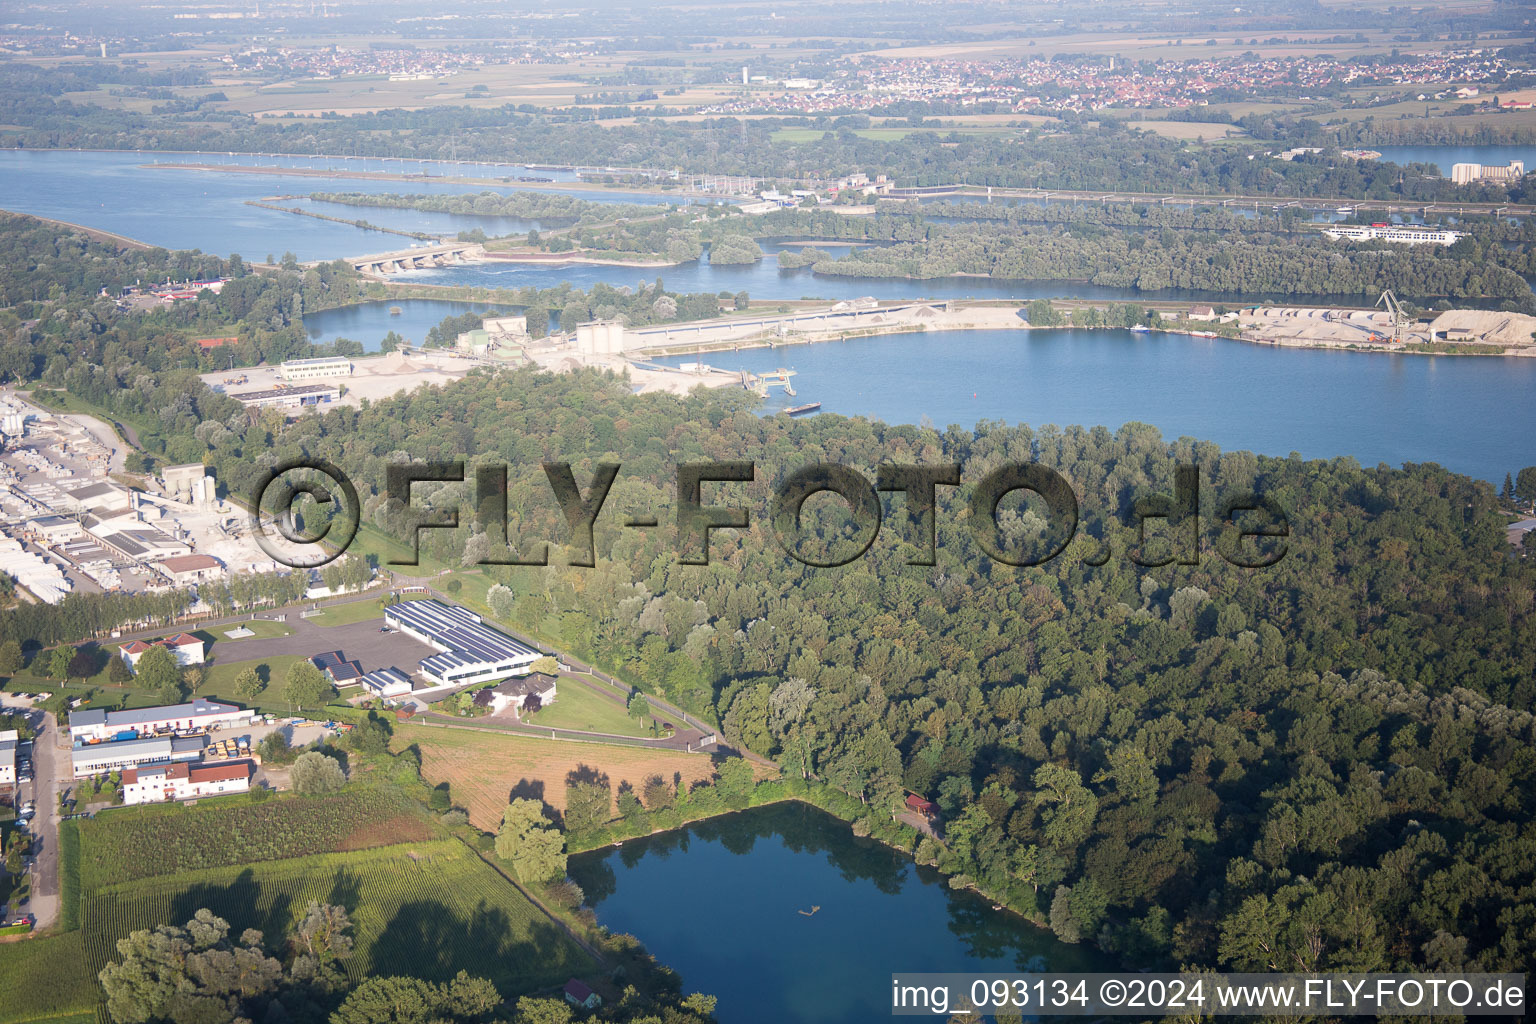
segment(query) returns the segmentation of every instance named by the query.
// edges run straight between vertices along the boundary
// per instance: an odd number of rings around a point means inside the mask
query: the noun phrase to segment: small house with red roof
[[[572,978],[565,984],[563,992],[565,1000],[575,1006],[585,1009],[594,1009],[600,1006],[602,1002],[602,998],[587,985],[578,979]]]
[[[908,809],[916,812],[929,819],[936,817],[939,811],[935,804],[922,797],[912,793],[905,798],[905,805]]]

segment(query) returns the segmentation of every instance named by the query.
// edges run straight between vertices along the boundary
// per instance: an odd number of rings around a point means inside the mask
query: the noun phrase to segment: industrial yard
[[[202,465],[169,466],[128,486],[131,477],[118,470],[125,453],[109,427],[84,415],[56,415],[13,391],[0,392],[0,427],[5,441],[0,457],[0,569],[17,579],[21,599],[57,603],[71,592],[141,592],[187,586],[231,572],[269,571],[277,567],[246,537],[246,511],[216,496],[216,484]]]
[[[1358,310],[1300,307],[1261,306],[1242,311],[1237,320],[1242,339],[1291,347],[1324,348],[1367,348],[1408,351],[1430,347],[1434,351],[1448,351],[1447,346],[1479,346],[1471,351],[1501,352],[1511,355],[1536,356],[1536,317],[1515,313],[1474,310],[1451,310],[1427,318],[1397,317],[1385,310]]]

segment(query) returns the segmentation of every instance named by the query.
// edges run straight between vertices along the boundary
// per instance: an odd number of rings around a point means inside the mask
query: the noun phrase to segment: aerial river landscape
[[[1508,357],[1477,358],[1275,349],[1228,340],[1107,330],[929,332],[708,355],[711,366],[760,372],[782,366],[796,369],[797,398],[773,394],[764,411],[816,400],[826,412],[970,427],[983,420],[1040,425],[1151,423],[1169,437],[1190,436],[1271,455],[1327,458],[1349,454],[1364,464],[1433,461],[1494,483],[1519,465],[1536,425],[1536,360]],[[311,176],[322,170],[512,176],[517,169],[327,158],[8,151],[0,154],[0,207],[107,230],[158,245],[259,259],[288,251],[303,259],[324,259],[405,248],[410,239],[246,205],[267,196],[329,190],[406,193],[479,190],[425,178],[403,181]],[[837,278],[777,269],[772,253],[797,243],[764,244],[768,258],[754,264],[716,267],[704,260],[663,268],[584,265],[475,264],[411,272],[398,280],[483,287],[628,286],[660,277],[672,291],[747,292],[755,299],[972,298],[1017,300],[1068,295],[1133,302],[1140,292],[1065,282],[1026,282],[965,278],[919,281]],[[389,330],[418,343],[443,316],[491,308],[485,303],[410,299],[329,309],[304,316],[313,341],[348,337],[374,352]],[[405,230],[437,232],[526,230],[531,225],[503,218],[310,204],[319,211]],[[155,162],[285,167],[307,171],[295,176],[167,169]],[[663,202],[662,194],[570,190],[586,199],[618,202]],[[1508,158],[1504,147],[1462,147],[1453,158]],[[1157,299],[1220,301],[1223,296],[1159,291]],[[1416,147],[1398,158],[1431,160],[1432,147]],[[540,176],[571,178],[570,173],[539,171]]]

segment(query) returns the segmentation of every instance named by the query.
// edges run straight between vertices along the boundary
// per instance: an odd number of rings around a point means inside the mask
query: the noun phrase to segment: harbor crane
[[[1375,305],[1384,307],[1392,317],[1393,327],[1392,339],[1395,344],[1403,341],[1403,329],[1412,319],[1403,309],[1391,290],[1384,290]]]

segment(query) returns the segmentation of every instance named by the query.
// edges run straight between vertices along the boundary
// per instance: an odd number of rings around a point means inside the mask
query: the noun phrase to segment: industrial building
[[[249,710],[196,697],[189,703],[117,711],[97,710],[74,711],[70,714],[69,727],[72,742],[96,743],[120,737],[123,733],[134,733],[140,736],[173,731],[205,731],[210,729],[248,724],[253,716]]]
[[[186,587],[201,581],[223,575],[224,569],[221,563],[210,555],[192,554],[163,559],[154,565],[177,587]]]
[[[442,652],[422,660],[418,671],[430,683],[441,686],[472,684],[524,673],[542,656],[539,652],[484,624],[479,616],[460,606],[451,606],[431,599],[396,603],[385,611],[386,624]]]
[[[284,381],[313,380],[323,378],[346,377],[352,375],[353,367],[351,360],[345,357],[334,356],[303,359],[285,360],[279,365],[278,374]]]
[[[80,539],[85,533],[78,520],[63,516],[53,515],[34,520],[28,524],[28,530],[39,545],[50,546]]]
[[[73,778],[80,779],[150,764],[199,761],[206,743],[206,737],[199,735],[187,737],[163,736],[94,743],[77,743],[71,753]]]
[[[251,768],[246,762],[232,762],[194,767],[184,762],[156,764],[127,770],[122,774],[122,792],[124,805],[131,805],[183,800],[232,793],[249,792]]]
[[[265,408],[269,407],[295,409],[331,403],[341,399],[341,390],[333,385],[317,385],[313,384],[289,387],[280,385],[268,390],[234,393],[229,395],[247,408]]]
[[[1523,161],[1516,160],[1507,165],[1486,165],[1475,163],[1453,163],[1451,178],[1455,184],[1467,184],[1475,182],[1515,182],[1524,176],[1525,172]]]

